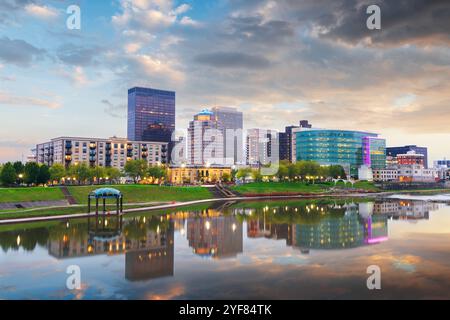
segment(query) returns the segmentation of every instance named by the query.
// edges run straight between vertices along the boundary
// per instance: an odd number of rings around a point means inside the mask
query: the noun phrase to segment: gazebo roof
[[[122,193],[119,190],[111,188],[101,188],[91,192],[88,197],[100,199],[113,198],[120,198],[122,197]]]

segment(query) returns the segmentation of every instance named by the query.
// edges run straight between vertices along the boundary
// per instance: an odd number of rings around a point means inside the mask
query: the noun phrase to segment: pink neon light
[[[374,244],[383,242],[388,241],[388,237],[378,237],[376,238],[372,238],[367,240],[368,243],[370,244]]]

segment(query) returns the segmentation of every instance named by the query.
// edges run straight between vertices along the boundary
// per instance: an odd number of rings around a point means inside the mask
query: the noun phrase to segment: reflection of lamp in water
[[[18,235],[16,240],[17,246],[19,246],[21,242],[21,240],[20,235]]]
[[[232,231],[235,232],[237,228],[236,224],[234,222],[232,225]]]
[[[63,242],[66,242],[64,243],[68,242],[68,237],[69,236],[65,235],[63,237]]]
[[[210,223],[211,222],[207,221],[205,223],[205,227],[208,231],[210,228]]]

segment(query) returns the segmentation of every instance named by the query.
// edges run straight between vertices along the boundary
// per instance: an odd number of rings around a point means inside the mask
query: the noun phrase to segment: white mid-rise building
[[[40,164],[45,164],[51,166],[56,163],[68,166],[73,164],[77,165],[83,163],[93,166],[114,167],[122,170],[128,160],[134,160],[143,159],[147,161],[149,165],[167,164],[168,143],[159,142],[131,141],[124,138],[113,137],[108,139],[73,137],[59,137],[36,146],[36,162]]]
[[[435,182],[439,180],[438,173],[436,169],[428,169],[421,165],[411,165],[407,166],[399,166],[398,173],[400,182]]]
[[[220,127],[216,117],[212,111],[204,110],[195,116],[194,115],[194,120],[190,122],[188,130],[187,149],[187,156],[188,164],[193,165],[225,165],[223,132]]]
[[[260,165],[269,164],[273,160],[279,160],[279,155],[278,140],[278,134],[275,130],[259,129],[256,128],[247,130],[246,147],[247,165]]]

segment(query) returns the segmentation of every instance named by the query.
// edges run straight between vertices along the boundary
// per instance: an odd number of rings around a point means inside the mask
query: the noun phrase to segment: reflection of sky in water
[[[152,220],[143,225],[139,217],[132,223],[125,222],[123,233],[128,235],[126,242],[128,255],[121,251],[108,253],[108,246],[97,245],[95,254],[88,257],[81,257],[74,246],[65,251],[59,246],[67,233],[72,238],[87,236],[87,226],[72,230],[49,228],[53,240],[51,256],[48,245],[38,245],[29,251],[9,249],[0,251],[0,298],[11,299],[184,299],[211,299],[218,298],[241,299],[278,298],[282,299],[351,298],[450,298],[450,207],[441,205],[429,207],[419,203],[408,202],[396,207],[396,212],[381,216],[367,215],[367,204],[363,217],[330,210],[318,217],[302,204],[297,207],[306,210],[300,221],[293,216],[283,223],[282,211],[273,216],[260,212],[257,221],[253,211],[251,219],[239,208],[240,216],[212,214],[198,215],[193,219],[189,214],[177,220],[172,216],[164,226]],[[66,268],[73,264],[80,265],[82,274],[82,290],[74,292],[66,290]],[[382,289],[379,293],[366,289],[366,270],[369,265],[380,265],[382,272]],[[353,239],[355,244],[339,250],[334,247],[334,241],[341,240],[335,233],[360,231],[364,233],[362,240]],[[363,242],[368,236],[377,237],[386,236],[388,241],[372,245]],[[0,232],[2,244],[7,243],[7,238],[15,239],[16,233]],[[21,241],[26,241],[32,231],[21,231]],[[385,206],[375,206],[371,210],[385,210]],[[374,227],[368,234],[367,226]],[[354,238],[350,235],[342,239]]]

